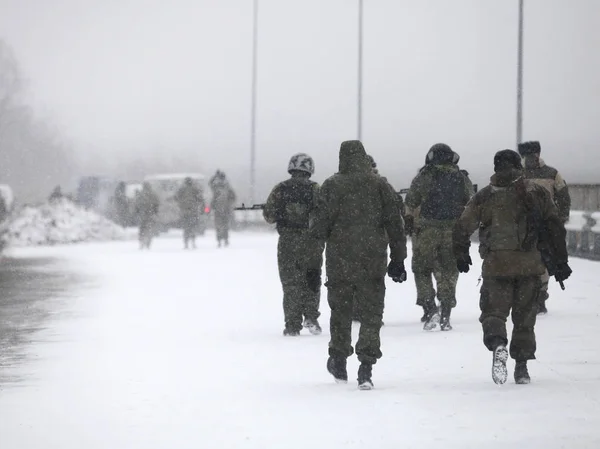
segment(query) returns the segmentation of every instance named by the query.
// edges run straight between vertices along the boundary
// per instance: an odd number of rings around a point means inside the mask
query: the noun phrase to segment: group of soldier
[[[467,173],[458,166],[459,156],[446,144],[436,144],[427,153],[425,163],[412,182],[404,201],[388,181],[378,173],[375,161],[366,152],[360,140],[341,143],[338,171],[320,186],[310,179],[315,169],[313,159],[306,154],[293,155],[287,169],[291,177],[275,186],[264,207],[264,220],[275,225],[279,234],[278,251],[279,272],[283,290],[284,336],[298,336],[304,326],[311,334],[320,335],[319,312],[323,256],[325,250],[327,299],[331,312],[328,370],[337,382],[348,382],[346,359],[355,352],[360,362],[357,381],[360,389],[372,389],[372,367],[382,357],[380,335],[383,320],[386,274],[395,282],[406,282],[407,234],[412,238],[412,269],[417,290],[417,304],[423,308],[424,330],[451,331],[451,311],[456,305],[456,286],[459,274],[468,272],[472,263],[469,252],[472,234],[479,229],[479,252],[483,261],[480,303],[484,345],[492,352],[492,376],[495,383],[502,384],[508,379],[507,362],[509,355],[516,361],[514,377],[517,384],[530,383],[527,361],[535,358],[536,343],[534,330],[537,314],[545,311],[549,275],[561,283],[570,276],[564,226],[569,216],[570,201],[567,185],[556,170],[543,163],[539,141],[519,144],[518,152],[503,149],[494,155],[494,172],[489,185],[475,193]],[[353,321],[360,321],[358,341],[353,349],[351,335]],[[509,348],[505,322],[511,313],[514,326]]]
[[[179,219],[180,225],[183,230],[183,241],[185,249],[196,249],[196,239],[200,224],[201,216],[207,212],[206,204],[202,190],[195,184],[192,178],[187,177],[172,199],[176,202],[180,215]],[[212,197],[209,209],[214,219],[218,247],[229,246],[229,233],[236,196],[224,172],[218,170],[209,181],[209,185],[212,191]],[[159,198],[149,183],[145,182],[135,202],[134,209],[139,221],[139,240],[141,249],[149,249],[153,238],[157,232],[157,217],[161,206]]]

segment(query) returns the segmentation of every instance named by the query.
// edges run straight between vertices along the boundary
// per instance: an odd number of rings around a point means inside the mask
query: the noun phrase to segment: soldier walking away
[[[459,272],[466,273],[472,263],[469,253],[471,234],[478,229],[480,240],[479,251],[483,261],[482,272],[483,276],[480,303],[484,345],[493,353],[492,377],[495,383],[502,384],[507,380],[508,341],[505,321],[512,313],[513,329],[510,345],[510,355],[516,362],[514,376],[516,384],[525,384],[531,382],[526,361],[535,359],[536,343],[535,330],[537,302],[541,281],[540,276],[545,270],[543,259],[561,285],[571,274],[566,247],[564,224],[547,190],[524,178],[520,155],[510,149],[497,152],[494,158],[494,174],[489,185],[477,193],[468,204],[456,225],[453,236],[454,251]]]
[[[310,219],[314,213],[319,189],[319,185],[309,179],[314,173],[314,161],[309,155],[301,153],[293,156],[289,161],[288,170],[291,178],[276,185],[270,194],[263,210],[263,216],[268,223],[275,223],[279,234],[278,249],[278,268],[283,291],[283,305],[285,328],[283,332],[284,336],[298,336],[303,326],[312,334],[319,335],[322,331],[318,319],[320,315],[319,309],[324,242],[313,237],[308,232]]]
[[[193,182],[192,178],[186,177],[182,187],[176,192],[175,199],[180,209],[180,218],[183,231],[184,248],[188,249],[190,245],[194,249],[196,249],[196,233],[198,229],[200,220],[200,216],[203,212],[205,204],[202,193],[198,187]]]
[[[360,389],[372,389],[372,366],[382,357],[380,335],[384,309],[386,272],[396,282],[406,281],[404,262],[406,255],[406,239],[404,233],[404,224],[400,212],[396,193],[386,180],[373,172],[361,141],[346,141],[341,144],[339,156],[339,171],[323,183],[314,220],[311,224],[311,234],[326,242],[326,269],[329,306],[331,310],[329,354],[327,368],[337,382],[347,382],[347,358],[353,354],[352,339],[352,324],[353,304],[356,297],[361,321],[356,353],[361,364],[358,371],[358,385]],[[388,266],[387,248],[389,244],[391,261]]]
[[[140,222],[139,227],[139,235],[140,249],[150,249],[152,240],[156,231],[155,224],[159,209],[159,199],[151,187],[149,183],[143,183],[143,188],[136,200],[135,210]]]
[[[451,311],[456,305],[456,286],[458,278],[458,272],[452,250],[452,231],[457,220],[462,213],[471,196],[471,192],[464,176],[455,163],[456,155],[447,144],[437,144],[432,146],[427,155],[427,163],[414,179],[406,197],[406,233],[412,236],[413,253],[412,260],[412,270],[414,274],[417,291],[417,304],[423,308],[424,330],[437,330],[448,331],[452,329],[450,321]],[[432,274],[436,281],[437,297],[440,303],[441,315],[436,304],[436,290],[433,285]]]
[[[216,173],[209,182],[212,192],[211,209],[214,215],[217,240],[220,248],[222,245],[229,246],[229,230],[236,196],[227,179],[225,174],[218,169]]]
[[[547,189],[556,205],[558,209],[559,216],[565,224],[569,219],[571,200],[568,187],[565,181],[556,169],[546,165],[540,156],[541,152],[541,146],[539,142],[535,141],[520,143],[518,149],[524,161],[524,177]],[[538,314],[547,314],[547,309],[546,302],[549,296],[548,289],[549,276],[547,271],[542,276],[542,280],[539,298],[538,299],[539,304],[538,309]]]

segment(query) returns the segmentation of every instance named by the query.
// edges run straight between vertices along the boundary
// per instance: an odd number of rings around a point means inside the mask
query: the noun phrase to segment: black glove
[[[391,261],[388,266],[387,275],[391,277],[394,282],[401,283],[407,280],[407,273],[403,262]]]
[[[306,279],[308,284],[308,288],[315,293],[319,293],[321,286],[321,270],[317,269],[309,269],[306,274]]]
[[[572,271],[568,264],[569,263],[562,263],[557,265],[556,270],[554,276],[557,282],[562,282],[569,278],[572,273]]]
[[[459,272],[462,273],[468,273],[470,269],[470,265],[472,265],[472,261],[469,255],[466,255],[461,258],[457,259],[457,267]]]
[[[411,215],[407,215],[404,217],[405,227],[405,231],[406,235],[411,236],[413,235],[414,231],[414,217]]]

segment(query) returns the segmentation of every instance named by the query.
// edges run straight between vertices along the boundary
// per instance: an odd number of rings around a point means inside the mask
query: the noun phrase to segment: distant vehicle
[[[172,173],[168,174],[158,174],[146,176],[143,181],[148,182],[159,198],[160,202],[159,212],[157,221],[162,230],[166,231],[173,228],[182,229],[180,209],[175,199],[176,192],[183,186],[185,178],[189,177],[199,189],[204,200],[205,198],[205,176],[198,173]],[[203,209],[199,211],[200,218],[199,223],[198,234],[203,235],[206,230],[208,221],[207,216],[210,210],[207,206],[206,200]]]
[[[87,209],[93,210],[103,215],[107,215],[110,211],[111,198],[113,197],[119,181],[113,178],[98,176],[87,176],[80,178],[76,198],[77,204]]]

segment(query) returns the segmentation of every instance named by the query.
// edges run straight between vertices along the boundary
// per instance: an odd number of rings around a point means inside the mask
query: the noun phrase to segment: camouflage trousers
[[[435,307],[436,290],[433,284],[432,275],[435,279],[437,288],[437,297],[440,303],[451,308],[456,307],[456,286],[459,274],[456,265],[456,259],[453,253],[452,242],[452,228],[428,227],[420,230],[412,240],[412,269],[417,290],[417,305],[427,308]]]
[[[329,345],[329,355],[338,358],[347,358],[353,354],[352,339],[352,328],[353,308],[355,303],[360,317],[360,328],[358,340],[356,344],[356,353],[359,361],[367,363],[374,364],[382,357],[380,335],[383,317],[385,294],[385,283],[383,278],[354,285],[347,282],[327,283],[328,291],[328,302],[331,310],[330,323],[330,329],[331,339]]]
[[[320,302],[320,292],[315,293],[308,287],[307,276],[308,268],[303,257],[299,253],[307,244],[304,237],[300,235],[288,235],[279,237],[278,248],[278,268],[283,291],[283,309],[286,329],[293,331],[300,331],[303,326],[303,318],[315,321],[321,316],[319,310]]]
[[[191,214],[184,214],[181,219],[183,230],[183,237],[186,244],[189,240],[193,240],[196,238],[197,228],[198,230],[199,219],[197,215]]]
[[[506,278],[500,277],[484,278],[481,289],[480,304],[481,313],[480,320],[483,330],[483,340],[486,347],[491,351],[498,342],[508,344],[506,325],[507,317],[512,315],[513,328],[512,337],[510,343],[510,354],[513,359],[520,361],[535,359],[536,341],[534,328],[536,323],[538,299],[541,281],[539,276],[528,276],[526,277],[512,277]]]
[[[230,217],[228,214],[215,214],[215,224],[217,240],[219,241],[223,240],[227,243],[229,241],[229,237]]]

